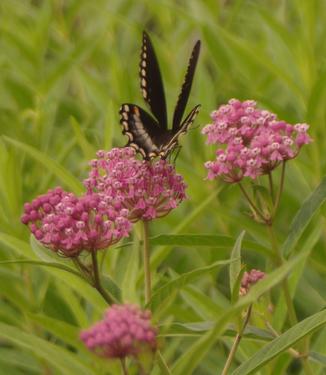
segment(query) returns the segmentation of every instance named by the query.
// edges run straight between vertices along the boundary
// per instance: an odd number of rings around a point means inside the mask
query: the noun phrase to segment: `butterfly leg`
[[[169,160],[174,166],[176,165],[176,161],[182,148],[182,146],[180,145],[176,145],[174,148],[173,152],[171,154],[170,152],[169,159],[171,160]],[[174,155],[173,158],[173,162],[172,159],[172,155]]]

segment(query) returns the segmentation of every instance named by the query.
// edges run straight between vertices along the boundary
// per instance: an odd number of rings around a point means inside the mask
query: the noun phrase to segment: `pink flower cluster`
[[[243,177],[248,176],[254,179],[258,176],[268,173],[282,162],[296,157],[303,145],[311,142],[311,139],[307,133],[309,126],[305,123],[293,125],[277,119],[276,115],[266,110],[261,110],[257,108],[255,100],[247,100],[243,102],[232,98],[226,105],[222,105],[218,110],[212,112],[211,116],[213,123],[203,127],[202,134],[207,135],[207,144],[225,145],[216,151],[216,160],[206,162],[205,166],[208,170],[208,178],[212,179],[218,176],[222,176],[225,181],[231,183],[240,181]]]
[[[22,223],[28,225],[35,238],[47,247],[56,252],[62,253],[66,256],[71,257],[77,256],[83,250],[92,251],[105,248],[117,242],[123,237],[128,236],[131,229],[131,223],[128,218],[128,210],[124,208],[119,204],[113,205],[108,197],[94,193],[78,197],[71,193],[65,192],[62,188],[58,187],[38,197],[31,202],[24,205],[24,213],[21,218]]]
[[[154,353],[157,347],[156,336],[158,331],[151,325],[151,314],[149,310],[142,311],[138,306],[134,305],[125,304],[123,305],[112,305],[106,312],[103,320],[98,322],[87,330],[82,331],[80,336],[82,340],[89,349],[99,355],[108,358],[124,358],[128,356],[137,357],[141,352],[148,351]]]
[[[129,210],[129,219],[133,222],[140,220],[151,220],[167,215],[170,211],[178,206],[186,197],[185,191],[186,187],[182,176],[176,173],[175,168],[164,160],[160,160],[152,162],[136,159],[136,154],[134,149],[128,148],[115,148],[108,152],[102,151],[97,151],[97,159],[91,160],[91,170],[88,178],[84,182],[88,192],[99,192],[120,203]]]
[[[240,295],[244,295],[247,294],[251,286],[253,285],[263,278],[264,278],[265,274],[265,273],[259,270],[253,269],[249,272],[245,272],[241,281]]]

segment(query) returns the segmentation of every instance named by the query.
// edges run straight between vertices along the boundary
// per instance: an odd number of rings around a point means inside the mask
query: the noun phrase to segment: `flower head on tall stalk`
[[[229,183],[239,182],[247,176],[254,180],[259,176],[270,173],[282,162],[295,158],[304,144],[310,143],[311,139],[307,133],[309,126],[303,122],[293,125],[278,119],[276,115],[266,110],[258,109],[255,101],[247,100],[242,102],[236,99],[232,99],[227,103],[211,113],[212,123],[204,127],[202,133],[207,136],[207,143],[220,146],[216,152],[216,159],[205,163],[208,173],[208,179],[213,179],[219,176]]]
[[[123,360],[127,357],[133,357],[139,360],[145,354],[153,355],[157,349],[157,329],[151,324],[151,312],[148,310],[142,310],[136,305],[125,304],[123,305],[113,305],[106,311],[103,319],[95,324],[91,327],[81,332],[80,337],[89,350],[100,356],[111,359],[119,359]]]
[[[78,197],[71,193],[64,191],[60,186],[36,198],[30,203],[24,204],[24,213],[21,218],[22,223],[26,224],[36,239],[48,248],[67,257],[76,257],[84,250],[90,252],[106,248],[114,244],[124,237],[128,236],[131,229],[131,223],[128,218],[128,210],[116,202],[111,201],[108,197],[102,194],[89,194]]]
[[[242,278],[241,283],[240,291],[240,295],[244,295],[247,294],[251,287],[252,286],[265,277],[265,273],[262,271],[254,269],[250,270],[252,271],[246,272],[245,272]]]
[[[102,151],[97,151],[97,159],[91,160],[91,170],[88,178],[84,182],[88,192],[99,192],[120,203],[121,205],[129,210],[129,219],[133,222],[140,220],[147,221],[162,217],[166,215],[173,209],[177,207],[186,197],[185,191],[186,187],[182,176],[176,173],[174,166],[164,160],[152,161],[141,160],[137,159],[135,151],[132,148],[126,147],[124,148],[115,148],[108,152]]]

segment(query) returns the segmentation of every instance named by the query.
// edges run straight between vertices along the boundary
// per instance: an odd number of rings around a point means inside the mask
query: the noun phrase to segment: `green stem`
[[[274,202],[274,190],[273,181],[272,174],[269,170],[268,174],[269,186],[269,188],[272,200],[273,204]]]
[[[250,305],[247,312],[244,322],[241,328],[237,334],[234,341],[230,351],[222,372],[221,375],[226,375],[230,367],[238,347],[242,338],[243,334],[244,331],[249,321],[251,314],[252,309],[252,305]]]
[[[314,375],[313,371],[312,370],[308,361],[309,343],[309,339],[308,342],[304,342],[307,346],[306,350],[307,354],[306,355],[302,354],[293,348],[291,347],[287,350],[294,358],[302,360],[304,371],[306,375]],[[265,324],[274,337],[278,337],[280,336],[278,333],[267,320],[265,320]]]
[[[143,261],[144,267],[145,289],[145,304],[146,304],[150,301],[151,297],[151,281],[150,260],[150,255],[149,234],[149,225],[148,221],[143,221]]]
[[[158,349],[157,356],[158,364],[162,371],[163,372],[167,374],[171,374],[171,372],[163,356],[159,350]]]
[[[103,288],[101,284],[99,273],[98,263],[97,258],[97,252],[95,251],[91,251],[92,260],[93,272],[93,277],[94,277],[93,281],[93,285],[95,289],[99,292],[106,302],[110,305],[114,302],[113,300],[107,293]]]
[[[281,174],[280,183],[275,202],[272,215],[273,219],[275,217],[277,210],[279,206],[280,200],[283,190],[284,186],[285,174],[286,161],[283,161],[282,165],[282,169]]]
[[[90,270],[80,261],[78,257],[76,257],[72,259],[76,267],[83,277],[85,279],[89,281],[91,280]]]
[[[122,369],[123,373],[123,375],[128,375],[128,371],[126,365],[125,359],[120,359]]]
[[[268,320],[265,320],[265,324],[268,329],[275,338],[279,337],[280,335],[273,327],[269,322]],[[287,350],[294,358],[299,359],[302,357],[301,353],[294,349],[294,348],[291,347]]]
[[[246,191],[242,184],[239,182],[238,184],[244,196],[247,200],[250,206],[253,210],[263,221],[263,222],[268,223],[268,219],[266,219],[262,212],[260,210],[255,204]]]
[[[304,355],[302,358],[304,371],[306,375],[314,375],[314,373],[312,369],[308,360],[309,352],[310,341],[310,337],[308,336],[309,337],[305,337],[303,344],[304,348]]]
[[[282,281],[282,286],[286,304],[287,306],[289,319],[291,326],[295,325],[297,322],[297,318],[291,296],[288,282],[288,278],[287,277]],[[284,262],[282,255],[279,248],[273,228],[272,224],[268,225],[267,226],[267,227],[269,235],[272,248],[277,257],[278,265],[282,265]]]
[[[315,375],[315,374],[312,369],[309,362],[308,361],[306,357],[302,357],[302,361],[305,374],[308,375]]]

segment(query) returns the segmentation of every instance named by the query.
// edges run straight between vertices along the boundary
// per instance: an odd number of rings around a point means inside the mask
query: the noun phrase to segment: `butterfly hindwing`
[[[123,134],[127,135],[129,139],[127,145],[133,148],[142,155],[145,159],[149,159],[158,156],[159,152],[159,146],[157,144],[162,134],[162,130],[156,120],[144,110],[138,106],[133,104],[126,103],[121,106],[119,113],[121,117],[120,120],[123,130],[122,129]]]
[[[167,116],[166,103],[163,84],[157,58],[152,44],[150,38],[144,30],[141,52],[140,67],[140,83],[143,97],[149,106],[153,115],[157,120],[159,124],[163,129],[167,129]]]
[[[175,109],[173,117],[173,126],[172,124],[173,131],[176,131],[180,126],[184,112],[186,107],[190,92],[197,63],[200,51],[200,47],[201,45],[200,41],[197,41],[192,51],[191,57],[190,57],[183,85],[182,86]]]

